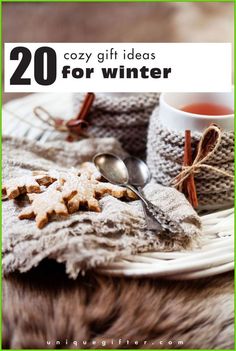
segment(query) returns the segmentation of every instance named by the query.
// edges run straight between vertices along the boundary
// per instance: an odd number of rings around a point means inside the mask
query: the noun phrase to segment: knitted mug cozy
[[[179,132],[168,129],[161,124],[158,117],[158,108],[153,111],[151,117],[148,131],[147,152],[147,162],[153,177],[158,183],[168,186],[175,177],[181,172],[184,152],[185,136],[185,132]],[[195,176],[195,181],[199,204],[199,210],[206,209],[221,209],[229,206],[233,206],[234,202],[234,180],[231,178],[209,169],[201,169]],[[217,149],[206,163],[231,174],[234,174],[234,131],[230,132],[223,132],[220,146]],[[202,134],[195,131],[192,135],[192,151],[194,152]]]
[[[89,129],[89,135],[96,137],[113,137],[119,140],[126,151],[138,157],[144,158],[146,153],[147,136],[147,132],[150,115],[157,104],[159,100],[159,93],[143,93],[141,94],[137,94],[118,97],[110,95],[96,94],[95,99],[88,117],[87,120],[90,124]],[[78,113],[85,94],[77,93],[73,97],[74,109],[75,113]]]

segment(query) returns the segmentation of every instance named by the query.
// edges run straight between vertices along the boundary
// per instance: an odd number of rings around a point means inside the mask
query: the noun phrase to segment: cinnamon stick
[[[215,145],[219,136],[219,133],[215,130],[210,128],[208,132],[205,136],[202,144],[201,149],[200,159],[204,158],[210,152],[211,152]],[[211,126],[214,126],[220,129],[216,124],[213,123],[209,125],[209,129]],[[198,150],[199,146],[198,144],[198,147],[196,151]]]
[[[78,120],[85,120],[85,119],[87,116],[93,103],[95,96],[95,94],[93,93],[87,93],[84,101],[83,102],[82,106],[79,112],[79,113],[76,118]]]
[[[67,127],[78,134],[80,134],[81,130],[87,123],[80,123],[86,120],[94,100],[95,96],[95,94],[93,93],[87,93],[80,110],[76,118],[74,119],[69,120],[66,124]]]
[[[183,191],[186,195],[189,201],[195,209],[196,208],[198,207],[198,202],[196,188],[194,179],[194,175],[192,172],[184,182],[183,187]],[[191,131],[186,129],[185,134],[184,157],[183,164],[185,166],[191,166],[193,161],[192,158],[191,138]]]

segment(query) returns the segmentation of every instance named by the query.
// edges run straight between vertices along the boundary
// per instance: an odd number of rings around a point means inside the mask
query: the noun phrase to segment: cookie
[[[5,182],[2,187],[2,195],[4,199],[8,198],[9,199],[14,199],[18,197],[20,195],[30,193],[37,193],[41,192],[40,184],[41,185],[47,186],[53,183],[56,179],[56,177],[52,175],[54,174],[47,173],[43,171],[35,171],[37,172],[32,172],[32,175],[27,175],[19,177],[13,178]]]
[[[77,212],[81,207],[86,207],[92,211],[99,212],[101,211],[98,200],[106,195],[110,195],[117,198],[126,198],[132,200],[136,199],[136,195],[132,192],[122,187],[114,185],[110,183],[100,182],[94,179],[89,179],[86,171],[79,176],[73,175],[67,176],[66,179],[60,180],[63,184],[62,188],[63,198],[67,200],[67,205],[69,213]],[[75,195],[71,194],[75,193]]]
[[[51,220],[53,215],[61,215],[66,216],[79,210],[86,208],[91,211],[100,212],[101,210],[99,203],[99,199],[107,195],[122,199],[135,200],[136,196],[133,192],[123,187],[100,181],[102,179],[100,174],[92,163],[86,162],[77,169],[73,168],[69,170],[64,169],[60,170],[42,171],[34,171],[31,176],[26,176],[9,180],[3,187],[4,192],[9,199],[13,199],[22,194],[27,194],[30,204],[29,206],[23,209],[19,215],[19,219],[30,219],[35,218],[38,228],[42,228]]]
[[[68,212],[66,205],[64,201],[62,192],[60,190],[60,184],[54,183],[48,187],[45,191],[39,194],[28,194],[29,201],[31,202],[31,205],[22,210],[18,217],[20,219],[30,219],[35,218],[37,227],[40,229],[44,227],[48,223],[49,219],[53,214],[67,216]]]
[[[5,182],[2,187],[2,193],[3,197],[5,197],[9,199],[14,199],[20,195],[22,194],[31,193],[39,193],[41,190],[39,183],[34,179],[36,178],[30,175],[26,175],[28,176],[17,177],[19,178],[13,178]]]
[[[47,187],[48,186],[57,180],[59,176],[59,172],[57,171],[51,170],[53,171],[47,171],[49,172],[43,171],[33,171],[32,174],[37,182],[38,182],[38,184],[42,185]]]
[[[100,208],[94,189],[94,183],[95,181],[88,178],[86,173],[84,173],[79,176],[71,174],[61,181],[63,183],[62,190],[63,198],[67,201],[67,205],[69,213],[73,213],[79,210],[83,206],[87,207],[90,211],[100,212]]]
[[[128,200],[133,200],[137,199],[136,195],[130,190],[123,187],[119,186],[106,182],[97,182],[95,187],[95,191],[97,196],[102,197],[106,195],[110,195],[116,198],[124,198]]]
[[[101,180],[102,177],[100,173],[97,169],[95,165],[91,162],[83,162],[78,169],[78,175],[86,175],[88,179],[97,180]]]

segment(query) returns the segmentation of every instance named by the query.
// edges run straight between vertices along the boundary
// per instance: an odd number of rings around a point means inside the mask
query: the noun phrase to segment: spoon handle
[[[136,194],[143,202],[146,206],[147,208],[148,206],[148,200],[142,195],[140,191],[133,186],[129,184],[127,184],[126,187],[128,188]]]
[[[161,232],[163,230],[161,225],[156,219],[153,215],[148,209],[148,207],[143,203],[145,202],[141,201],[144,214],[145,215],[145,219],[148,231],[149,230],[153,230]],[[141,187],[137,187],[138,191],[143,195]]]
[[[156,206],[143,196],[140,191],[139,192],[136,188],[129,184],[125,185],[138,196],[142,201],[145,205],[148,211],[155,219],[161,226],[164,230],[167,230],[175,234],[180,233],[182,229],[181,228],[178,222],[174,221],[173,220],[169,218],[168,214],[163,212],[160,208]]]

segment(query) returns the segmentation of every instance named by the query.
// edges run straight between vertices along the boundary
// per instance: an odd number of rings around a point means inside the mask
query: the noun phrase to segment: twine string
[[[203,134],[199,142],[198,147],[197,154],[191,166],[183,166],[181,171],[171,182],[171,184],[175,187],[181,186],[185,179],[186,179],[192,174],[199,173],[201,168],[202,169],[208,169],[225,176],[233,179],[234,177],[233,175],[212,165],[209,165],[206,163],[211,156],[215,153],[219,146],[221,142],[222,138],[222,133],[219,127],[215,125],[210,125],[203,133]],[[207,134],[212,131],[215,131],[217,135],[216,142],[211,149],[206,155],[202,157],[203,153],[203,145],[206,139]]]

